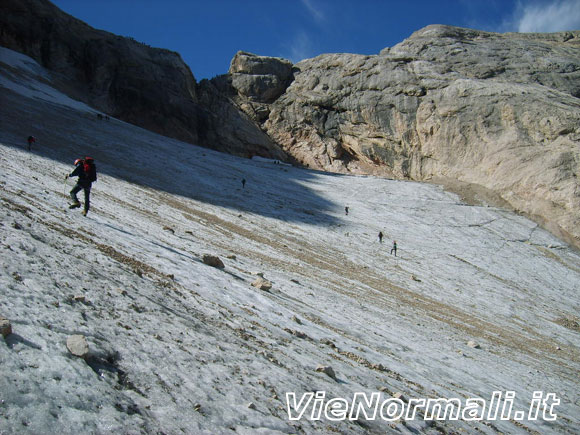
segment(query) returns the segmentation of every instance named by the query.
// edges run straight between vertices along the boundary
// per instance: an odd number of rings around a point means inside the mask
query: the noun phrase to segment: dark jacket
[[[90,174],[87,174],[84,169],[84,165],[85,164],[81,163],[77,165],[77,166],[69,176],[69,178],[73,177],[78,176],[78,184],[85,185],[91,185],[93,180],[90,179]],[[96,181],[96,168],[94,164],[92,164],[94,171],[94,176],[95,180],[93,181]]]

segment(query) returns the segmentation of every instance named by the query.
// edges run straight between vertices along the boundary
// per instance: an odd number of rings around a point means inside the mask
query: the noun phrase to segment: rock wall
[[[61,89],[74,98],[83,101],[107,114],[167,136],[219,150],[241,155],[259,155],[279,158],[285,156],[260,128],[232,103],[206,89],[206,95],[200,99],[196,81],[189,68],[177,53],[163,49],[154,48],[131,39],[94,29],[83,22],[63,12],[47,0],[2,0],[0,17],[0,45],[30,56],[50,71]],[[220,102],[220,110],[217,114],[199,100],[207,101],[208,94]]]

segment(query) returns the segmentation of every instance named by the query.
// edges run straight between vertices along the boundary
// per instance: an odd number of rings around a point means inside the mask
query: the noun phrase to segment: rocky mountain
[[[576,245],[580,243],[580,80],[580,32],[545,34],[500,34],[436,25],[418,31],[405,41],[374,56],[347,54],[326,54],[294,65],[293,82],[272,104],[262,100],[259,93],[247,96],[249,86],[235,77],[231,83],[238,91],[238,105],[257,121],[288,154],[309,167],[336,172],[372,173],[403,179],[436,181],[460,191],[466,196],[477,196],[493,203],[501,202],[540,220],[555,233]],[[239,61],[234,58],[230,74]]]
[[[258,155],[280,159],[331,172],[376,174],[389,177],[441,183],[468,199],[507,206],[534,218],[555,234],[578,247],[580,243],[580,31],[545,34],[501,34],[437,25],[426,27],[399,44],[372,56],[349,54],[327,54],[292,65],[289,61],[240,52],[235,56],[227,74],[198,83],[178,54],[94,29],[64,13],[45,0],[5,0],[0,17],[0,44],[29,55],[61,78],[61,89],[108,114],[171,137],[242,156]]]
[[[163,49],[154,48],[129,38],[94,29],[83,22],[63,12],[47,0],[2,0],[0,19],[0,45],[30,56],[53,74],[53,80],[63,92],[112,116],[167,136],[238,155],[261,155],[280,158],[286,157],[265,134],[239,110],[206,88],[206,94],[221,106],[219,113],[211,112],[211,104],[203,103],[199,97],[195,78],[178,53]]]
[[[164,137],[116,119],[98,120],[95,109],[61,94],[50,85],[49,74],[30,57],[0,47],[0,60],[11,69],[0,68],[0,375],[0,434],[250,434],[488,434],[571,434],[580,426],[579,382],[580,362],[580,254],[524,217],[498,207],[469,206],[439,186],[367,176],[331,174],[294,167],[267,159],[244,159]],[[72,183],[63,181],[77,155],[93,155],[99,171],[87,217],[67,207]],[[25,134],[32,128],[39,141],[28,151]],[[349,408],[342,417],[334,412],[337,401]]]

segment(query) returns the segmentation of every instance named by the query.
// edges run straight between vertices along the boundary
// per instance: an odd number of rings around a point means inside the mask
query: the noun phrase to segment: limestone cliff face
[[[288,154],[309,167],[336,172],[370,173],[417,180],[436,180],[450,185],[456,181],[484,187],[521,211],[540,218],[552,231],[580,246],[580,36],[578,31],[550,34],[497,34],[444,26],[430,26],[417,32],[405,41],[374,56],[347,54],[328,54],[294,64],[292,84],[272,103],[257,103],[240,90],[237,97],[247,103],[238,103]]]
[[[68,93],[111,115],[164,134],[172,132],[172,136],[191,141],[200,139],[195,129],[185,128],[183,124],[189,119],[194,118],[193,126],[197,124],[202,113],[196,104],[195,79],[178,54],[167,50],[154,49],[132,40],[94,29],[82,22],[64,13],[47,1],[25,0],[5,0],[2,5],[0,43],[7,48],[19,51],[33,58],[54,73]]]
[[[277,158],[286,157],[260,128],[226,98],[207,92],[201,99],[198,93],[198,85],[190,70],[177,53],[162,49],[153,48],[129,38],[94,29],[81,21],[63,12],[47,0],[2,0],[0,12],[0,45],[28,55],[52,72],[60,86],[67,94],[117,118],[171,137],[219,150],[241,155],[255,154]],[[207,101],[207,95],[213,95],[220,103],[220,113],[211,112],[201,100]]]

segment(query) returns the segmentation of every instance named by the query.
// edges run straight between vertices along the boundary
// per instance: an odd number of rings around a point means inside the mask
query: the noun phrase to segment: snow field
[[[1,125],[0,132],[0,289],[0,315],[11,319],[14,332],[0,344],[0,432],[17,433],[260,433],[329,433],[479,431],[486,433],[569,432],[579,426],[578,377],[580,359],[578,331],[562,326],[562,319],[577,319],[579,310],[580,256],[528,219],[494,207],[466,205],[437,186],[367,177],[324,174],[258,160],[244,160],[165,138],[116,120],[98,121],[94,113],[56,92],[24,92],[51,78],[28,60],[2,51],[0,61],[13,69],[0,68]],[[557,421],[436,422],[372,422],[288,421],[286,392],[326,391],[327,397],[351,397],[356,392],[374,392],[381,388],[410,397],[489,397],[493,391],[516,391],[515,407],[526,410],[533,391],[555,392],[561,399]],[[94,156],[99,172],[88,217],[67,209],[67,195],[73,183],[64,179],[76,157]],[[91,356],[87,361],[70,356],[65,345],[67,336],[83,333],[89,341]],[[203,254],[217,255],[226,263],[223,271],[202,264]],[[269,293],[250,286],[259,272],[274,285]],[[338,380],[314,371],[318,364],[332,365]],[[24,141],[30,133],[39,139],[31,154],[25,151]],[[400,245],[397,258],[389,254],[393,239]],[[469,340],[478,342],[480,350],[466,346]],[[383,245],[378,242],[378,231],[385,233]]]

